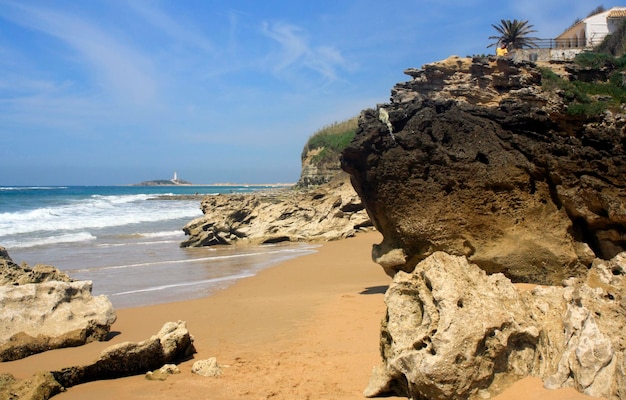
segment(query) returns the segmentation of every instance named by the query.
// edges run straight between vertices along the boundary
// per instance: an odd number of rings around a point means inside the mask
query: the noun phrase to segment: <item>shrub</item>
[[[354,117],[346,121],[334,123],[315,132],[308,140],[303,150],[301,157],[303,161],[309,152],[316,149],[320,149],[320,152],[314,156],[312,161],[316,163],[333,162],[338,161],[340,152],[347,147],[356,134],[358,123],[358,117]]]
[[[589,82],[565,80],[549,69],[542,69],[542,84],[543,90],[557,92],[567,106],[567,114],[574,115],[596,116],[607,110],[619,110],[626,101],[626,84],[624,72],[626,68],[626,56],[616,58],[608,54],[591,52],[585,52],[578,55],[574,61],[581,66],[596,69],[607,69],[611,72],[608,81],[601,81]]]
[[[616,67],[616,59],[612,55],[605,53],[600,53],[588,51],[578,53],[574,59],[574,62],[579,65],[584,67],[597,69],[606,68],[612,69]]]

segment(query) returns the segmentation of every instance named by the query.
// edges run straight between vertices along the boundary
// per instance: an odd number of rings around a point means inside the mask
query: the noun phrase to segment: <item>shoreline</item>
[[[111,338],[108,342],[97,342],[78,347],[50,351],[13,362],[0,363],[0,373],[10,373],[21,379],[43,370],[54,370],[92,362],[104,348],[126,341],[142,341],[155,334],[168,321],[186,321],[197,351],[193,358],[180,364],[181,374],[172,375],[165,381],[148,381],[141,375],[107,381],[98,381],[73,387],[53,398],[61,400],[80,399],[106,400],[187,398],[220,400],[235,399],[364,399],[362,393],[368,383],[372,368],[381,361],[378,348],[380,323],[385,313],[384,293],[391,280],[371,258],[371,247],[383,238],[378,232],[365,232],[352,238],[323,243],[316,253],[302,256],[263,270],[253,277],[243,279],[227,288],[200,299],[118,310],[118,319],[112,327]],[[525,378],[493,399],[502,400],[533,399],[592,399],[571,389],[544,390],[538,378]],[[224,373],[216,379],[191,375],[191,365],[196,361],[215,356]]]

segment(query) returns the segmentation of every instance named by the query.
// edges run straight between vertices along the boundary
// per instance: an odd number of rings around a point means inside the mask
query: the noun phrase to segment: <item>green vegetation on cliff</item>
[[[598,115],[607,110],[620,111],[626,100],[626,56],[617,58],[609,54],[596,52],[584,52],[576,56],[574,62],[581,70],[579,79],[567,80],[558,75],[551,70],[546,68],[542,69],[542,85],[545,90],[557,92],[568,106],[567,112],[571,115],[590,116]],[[587,75],[586,79],[580,79],[583,75]]]
[[[328,126],[322,128],[313,134],[308,140],[304,147],[301,157],[303,161],[309,153],[317,149],[320,152],[313,156],[311,161],[316,164],[338,162],[340,154],[348,145],[355,136],[358,124],[358,116],[341,122],[336,122]]]

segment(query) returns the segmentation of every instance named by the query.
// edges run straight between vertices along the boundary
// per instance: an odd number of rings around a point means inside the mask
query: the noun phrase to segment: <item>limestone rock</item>
[[[147,340],[138,343],[132,342],[119,343],[104,350],[97,361],[87,366],[78,366],[66,368],[52,373],[57,381],[65,388],[96,380],[110,379],[146,373],[159,368],[166,364],[184,360],[194,353],[193,339],[187,330],[186,323],[182,321],[166,323],[158,334]]]
[[[342,174],[331,182],[313,189],[288,191],[266,194],[230,194],[207,196],[202,202],[201,207],[204,215],[188,223],[184,228],[185,233],[190,237],[180,245],[186,247],[239,243],[261,244],[288,241],[328,241],[352,236],[359,230],[372,225],[358,196],[349,183],[346,174]]]
[[[589,395],[618,399],[625,393],[624,372],[625,329],[626,319],[625,306],[624,253],[610,262],[596,261],[587,279],[570,279],[565,287],[538,287],[530,292],[518,291],[509,279],[501,274],[488,275],[476,265],[468,263],[465,257],[436,252],[418,264],[412,273],[397,272],[385,296],[387,311],[381,330],[381,349],[383,364],[375,368],[365,395],[371,397],[391,394],[413,398],[444,399],[471,399],[496,394],[516,380],[529,375],[543,377],[548,388],[573,387]]]
[[[309,187],[321,185],[330,182],[337,175],[341,173],[341,168],[338,156],[335,162],[323,163],[314,162],[315,157],[324,149],[315,149],[303,155],[301,174],[297,186],[302,187]]]
[[[56,348],[76,346],[96,340],[105,340],[116,317],[113,307],[106,296],[91,296],[92,285],[91,281],[64,282],[52,280],[36,284],[32,283],[15,286],[0,286],[0,357],[2,361],[15,360],[36,353]]]
[[[66,274],[51,266],[39,264],[32,268],[25,264],[19,266],[13,262],[5,248],[0,246],[0,286],[5,285],[19,285],[31,283],[40,283],[53,280],[57,281],[69,282],[73,280]]]
[[[531,318],[524,301],[510,281],[501,274],[488,275],[477,267],[469,265],[464,257],[452,256],[442,252],[436,252],[419,264],[413,273],[398,272],[386,294],[387,314],[382,326],[381,345],[385,367],[379,370],[372,383],[365,394],[369,396],[392,393],[413,398],[444,399],[466,399],[481,389],[487,389],[499,373],[507,378],[515,380],[530,373],[538,360],[536,349],[542,331]],[[381,386],[381,374],[389,378]]]
[[[436,251],[465,256],[489,273],[501,272],[515,281],[556,284],[569,277],[585,275],[591,258],[609,259],[625,249],[626,213],[626,153],[624,147],[626,116],[608,112],[600,116],[584,117],[568,115],[566,105],[559,95],[542,89],[542,72],[535,64],[492,58],[487,59],[451,57],[447,60],[404,71],[413,78],[392,88],[391,102],[362,112],[355,138],[342,155],[342,168],[351,174],[353,183],[375,226],[385,236],[374,256],[391,255],[383,258],[385,271],[392,276],[398,271],[411,271],[418,262]],[[388,119],[382,122],[379,115],[384,109]]]
[[[163,381],[167,379],[171,375],[176,374],[180,374],[181,372],[177,365],[173,364],[166,364],[157,370],[153,371],[148,371],[145,376],[147,380],[156,380]]]
[[[192,373],[202,376],[209,377],[213,377],[220,376],[222,373],[220,366],[219,366],[215,357],[209,358],[210,359],[196,361],[192,366]]]
[[[16,380],[13,376],[9,375],[0,376],[0,399],[5,400],[46,400],[62,391],[63,389],[60,384],[56,381],[51,373],[47,372],[40,372],[27,379],[20,380]]]
[[[84,366],[77,366],[66,368],[60,371],[42,372],[24,380],[16,380],[12,375],[0,375],[0,400],[6,400],[46,400],[63,390],[79,384],[97,380],[113,379],[132,375],[145,374],[147,379],[160,380],[165,380],[168,375],[180,372],[175,364],[170,363],[182,361],[190,357],[195,351],[193,340],[186,327],[186,323],[182,321],[166,323],[160,331],[149,339],[138,343],[126,342],[111,346],[105,349],[94,363]]]
[[[609,261],[595,260],[587,278],[582,283],[575,279],[568,280],[564,295],[568,307],[563,317],[564,339],[564,347],[555,372],[546,378],[546,387],[550,388],[571,386],[588,395],[613,399],[623,399],[626,394],[626,354],[626,253],[621,253]]]

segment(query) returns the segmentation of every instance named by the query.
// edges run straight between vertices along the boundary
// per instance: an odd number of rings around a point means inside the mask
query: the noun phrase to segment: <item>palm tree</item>
[[[530,34],[537,31],[532,29],[534,25],[529,25],[527,20],[523,21],[519,21],[516,19],[512,20],[514,21],[502,19],[499,25],[492,24],[493,28],[499,32],[499,35],[495,36],[490,36],[489,38],[497,41],[486,47],[498,46],[501,43],[507,43],[510,49],[517,49],[538,47],[535,41],[539,39],[535,37],[529,37]]]

